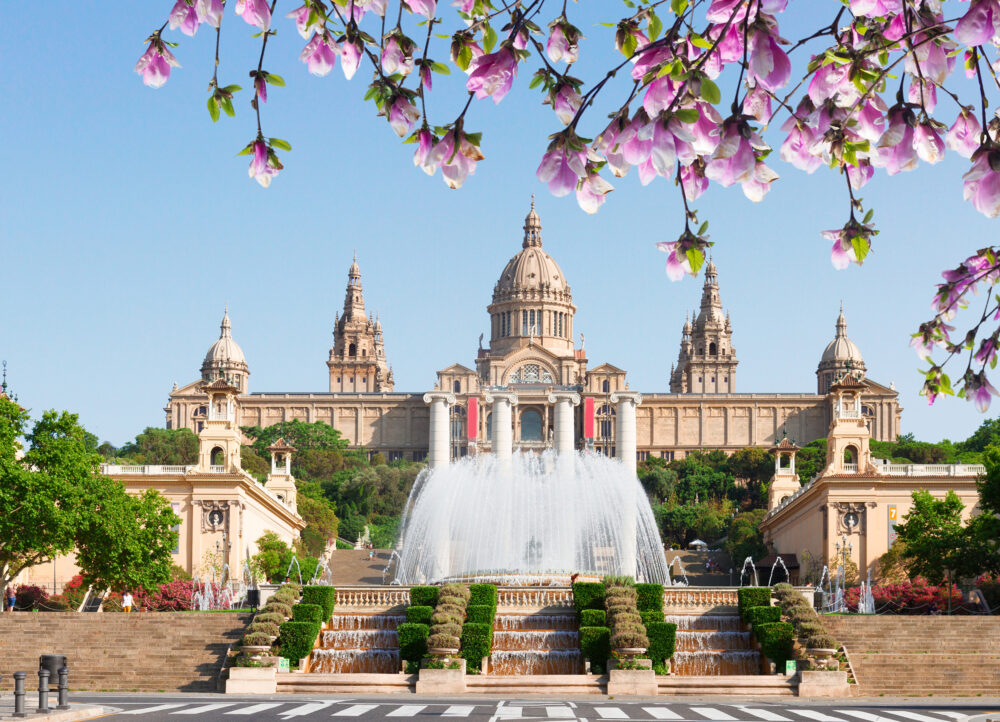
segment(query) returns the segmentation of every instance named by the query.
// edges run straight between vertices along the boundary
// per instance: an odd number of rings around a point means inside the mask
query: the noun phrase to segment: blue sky
[[[52,407],[78,412],[89,430],[119,445],[148,425],[160,426],[170,385],[194,380],[228,302],[235,336],[247,355],[253,391],[324,391],[334,315],[342,307],[348,266],[356,248],[369,310],[379,310],[398,391],[425,391],[435,382],[435,371],[456,362],[472,365],[494,283],[507,260],[519,249],[530,194],[536,193],[545,244],[570,281],[591,365],[607,361],[628,370],[632,389],[665,392],[686,312],[699,304],[702,278],[668,282],[655,241],[676,239],[683,227],[677,190],[660,179],[643,188],[635,177],[612,179],[617,189],[596,217],[582,213],[572,197],[554,199],[533,176],[557,119],[526,82],[537,63],[522,66],[521,84],[499,105],[475,101],[466,128],[484,131],[484,162],[459,192],[413,168],[412,153],[361,98],[367,81],[364,67],[349,84],[338,67],[326,78],[311,77],[296,57],[304,42],[282,16],[264,67],[285,77],[287,88],[273,88],[264,111],[264,133],[291,141],[285,169],[267,191],[246,177],[247,158],[234,155],[256,134],[247,90],[237,95],[237,117],[212,124],[205,109],[214,35],[204,26],[194,39],[172,33],[181,67],[159,91],[146,88],[132,69],[150,31],[161,24],[172,3],[108,0],[99,4],[57,2],[43,23],[30,3],[5,3],[0,30],[4,72],[0,77],[6,179],[0,198],[0,231],[5,271],[0,297],[5,311],[0,356],[8,361],[11,388],[35,414]],[[710,226],[724,305],[732,314],[738,392],[814,391],[816,363],[833,334],[839,302],[844,301],[850,336],[861,348],[872,378],[900,389],[904,429],[926,440],[965,438],[984,418],[963,400],[944,399],[931,409],[917,393],[921,383],[908,335],[926,318],[939,271],[994,240],[991,224],[960,197],[965,161],[952,154],[941,164],[891,178],[879,174],[861,193],[882,232],[865,267],[834,271],[820,230],[842,226],[848,209],[840,178],[822,169],[810,177],[776,160],[772,164],[782,176],[762,204],[749,203],[738,188],[713,187],[694,204]],[[223,24],[221,81],[249,86],[247,70],[256,64],[257,40],[230,9]],[[612,30],[598,27],[586,1],[571,16],[589,37],[577,75],[598,78]],[[433,120],[443,124],[456,115],[461,97],[459,76],[441,78],[429,101]],[[801,1],[782,24],[786,37],[799,38],[807,7]],[[583,132],[599,130],[602,106]],[[953,107],[939,114],[951,123]],[[776,148],[783,135],[768,135]]]

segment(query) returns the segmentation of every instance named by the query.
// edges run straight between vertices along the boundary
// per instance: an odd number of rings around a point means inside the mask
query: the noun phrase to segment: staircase
[[[739,569],[733,569],[732,580],[728,570],[734,566],[729,556],[726,552],[690,551],[669,550],[664,552],[670,574],[672,579],[683,581],[686,575],[688,583],[692,586],[730,586],[739,583]],[[722,570],[719,572],[707,572],[704,563],[709,560],[713,562]],[[680,573],[683,565],[684,574]]]
[[[383,571],[390,559],[391,552],[386,550],[375,550],[374,558],[369,559],[369,550],[348,550],[338,549],[331,552],[328,566],[331,570],[333,586],[383,585]],[[392,579],[385,579],[386,584]]]
[[[579,631],[575,614],[504,614],[495,616],[493,642],[488,666],[490,675],[571,675],[584,673],[584,666],[579,647]]]
[[[228,647],[240,639],[251,615],[231,613],[134,613],[130,614],[28,613],[0,614],[0,637],[3,641],[3,674],[24,670],[31,679],[38,666],[39,655],[62,654],[68,657],[70,688],[99,691],[215,691],[217,677]]]
[[[1000,618],[987,616],[821,615],[821,620],[828,630],[846,649],[857,682],[855,694],[864,695],[1000,695]]]

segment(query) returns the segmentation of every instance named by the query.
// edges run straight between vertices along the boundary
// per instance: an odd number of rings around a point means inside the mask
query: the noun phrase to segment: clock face
[[[849,528],[853,528],[857,526],[859,522],[859,515],[855,512],[850,512],[844,515],[844,524]]]
[[[208,516],[208,520],[211,526],[218,526],[222,524],[224,516],[222,510],[216,509],[210,512]]]

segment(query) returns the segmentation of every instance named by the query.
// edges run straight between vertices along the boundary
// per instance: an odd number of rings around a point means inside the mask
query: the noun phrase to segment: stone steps
[[[797,687],[793,677],[787,677],[780,675],[722,675],[718,676],[657,676],[658,695],[751,695],[774,696],[795,696]]]

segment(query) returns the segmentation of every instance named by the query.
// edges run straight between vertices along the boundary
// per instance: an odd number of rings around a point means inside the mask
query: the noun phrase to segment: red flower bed
[[[871,587],[876,613],[917,614],[941,613],[948,610],[948,598],[950,593],[953,613],[964,613],[962,592],[954,585],[942,585],[938,586],[929,584],[925,578],[917,577],[910,581],[899,584]],[[851,612],[858,611],[860,600],[860,586],[845,590],[845,603]]]

